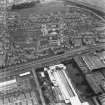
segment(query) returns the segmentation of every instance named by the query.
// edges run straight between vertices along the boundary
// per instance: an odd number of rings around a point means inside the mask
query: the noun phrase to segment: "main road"
[[[80,49],[76,49],[69,51],[65,52],[64,54],[52,56],[47,58],[45,58],[38,60],[34,60],[26,63],[20,64],[15,65],[11,66],[5,68],[0,70],[0,78],[8,75],[8,74],[10,75],[12,71],[12,74],[16,74],[14,73],[19,72],[17,73],[21,72],[23,70],[25,71],[26,69],[26,71],[30,69],[31,68],[36,68],[34,69],[44,67],[50,65],[62,62],[62,61],[69,60],[75,56],[90,52],[93,52],[97,50],[98,49],[102,49],[104,48],[105,50],[105,44],[100,44],[102,45],[96,45],[85,47],[81,47]]]

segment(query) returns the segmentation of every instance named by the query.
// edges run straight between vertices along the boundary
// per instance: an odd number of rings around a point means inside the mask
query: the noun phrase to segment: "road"
[[[104,12],[105,12],[105,0],[69,0],[67,1],[71,1],[79,3],[87,4],[89,7],[89,5],[94,8],[94,7]]]
[[[97,6],[98,5],[92,5],[91,3],[85,2],[82,0],[66,0],[67,2],[67,4],[73,3],[73,5],[75,5],[88,10],[92,12],[92,13],[96,13],[94,14],[98,16],[105,21],[105,9],[102,8]]]
[[[29,62],[25,63],[12,66],[8,67],[5,68],[0,70],[1,74],[0,72],[0,77],[2,77],[12,74],[10,73],[11,71],[13,75],[14,73],[15,75],[16,71],[18,72],[22,70],[27,70],[29,68],[34,68],[32,67],[37,68],[44,67],[51,64],[55,64],[59,62],[64,61],[68,59],[69,60],[73,57],[77,55],[82,55],[80,54],[86,53],[91,51],[95,51],[97,49],[101,48],[105,48],[105,44],[100,45],[87,47],[83,47],[79,49],[76,49],[72,51],[67,51],[66,53],[59,55],[54,56],[47,58],[42,59]],[[7,73],[3,73],[6,71],[7,71]]]

